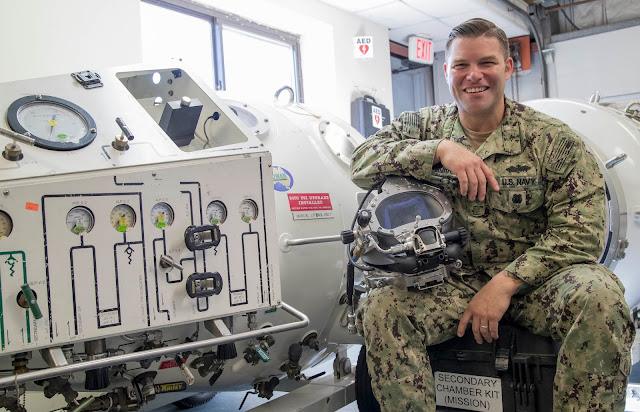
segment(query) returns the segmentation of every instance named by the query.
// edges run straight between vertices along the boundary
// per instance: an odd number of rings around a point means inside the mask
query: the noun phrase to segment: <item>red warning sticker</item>
[[[164,369],[177,367],[179,366],[176,360],[169,360],[167,361],[163,361],[160,365],[158,369],[160,370]],[[183,363],[187,360],[183,359]]]
[[[28,202],[26,202],[25,209],[28,210],[34,211],[38,211],[39,207],[39,205],[34,203]]]
[[[303,211],[328,210],[332,210],[332,206],[329,194],[327,193],[301,193],[297,194],[288,194],[289,205],[292,212]]]

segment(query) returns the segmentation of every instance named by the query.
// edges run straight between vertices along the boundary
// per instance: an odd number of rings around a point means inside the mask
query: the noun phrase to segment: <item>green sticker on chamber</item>
[[[249,223],[251,221],[251,217],[249,216],[243,216],[242,219],[245,223]]]
[[[167,226],[168,225],[164,222],[158,221],[156,224],[157,227],[159,228],[163,228]]]
[[[266,309],[264,313],[266,314],[268,313],[272,313],[277,311],[277,308],[273,307],[275,308],[271,308],[267,310]]]
[[[127,231],[127,226],[125,225],[121,225],[116,229],[120,232],[124,232],[123,233]]]
[[[82,226],[76,226],[73,228],[73,232],[77,234],[81,233],[85,231],[85,228]]]
[[[267,362],[271,359],[270,358],[268,355],[262,348],[258,347],[254,349],[258,354],[263,362]]]
[[[210,221],[210,223],[214,225],[219,223],[219,219],[215,218],[212,218]]]
[[[59,134],[56,136],[60,139],[65,139],[69,136],[65,134]]]

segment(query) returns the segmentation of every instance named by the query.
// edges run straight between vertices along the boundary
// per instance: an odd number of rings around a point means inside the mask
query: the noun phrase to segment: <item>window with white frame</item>
[[[181,61],[210,86],[214,87],[214,78],[213,19],[183,12],[149,3],[141,2],[141,9],[142,51],[144,63],[160,63],[172,60]]]
[[[244,20],[236,16],[231,20],[221,12],[185,1],[184,7],[177,7],[175,1],[169,4],[159,0],[146,0],[141,3],[142,50],[144,63],[163,63],[170,59],[181,60],[181,64],[191,70],[214,90],[226,90],[229,97],[270,99],[276,91],[284,86],[291,87],[294,91],[296,101],[303,102],[303,95],[299,59],[299,40],[297,36]]]
[[[222,34],[226,87],[228,91],[237,92],[246,97],[254,95],[263,96],[273,96],[276,91],[284,86],[288,86],[295,90],[295,72],[293,46],[238,29],[223,25]]]

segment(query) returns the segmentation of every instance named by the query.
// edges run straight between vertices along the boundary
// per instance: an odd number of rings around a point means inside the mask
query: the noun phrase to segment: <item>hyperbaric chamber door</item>
[[[640,122],[629,118],[620,111],[594,103],[586,103],[577,101],[560,99],[543,99],[525,102],[526,105],[561,120],[571,127],[582,139],[597,159],[607,187],[607,240],[600,262],[615,272],[626,288],[625,297],[631,308],[640,302],[640,288],[634,280],[635,272],[640,262],[640,256],[632,252],[640,242],[640,184],[637,179],[637,164],[640,160]]]

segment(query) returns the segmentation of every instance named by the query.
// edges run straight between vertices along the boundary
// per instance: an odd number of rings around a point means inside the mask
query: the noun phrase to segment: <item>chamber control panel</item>
[[[271,181],[263,181],[262,176],[271,176],[271,158],[267,152],[249,155],[121,168],[115,174],[104,171],[85,173],[78,177],[45,176],[29,180],[29,184],[5,182],[0,195],[0,353],[11,353],[236,314],[278,305],[281,300],[277,254],[274,199]]]

